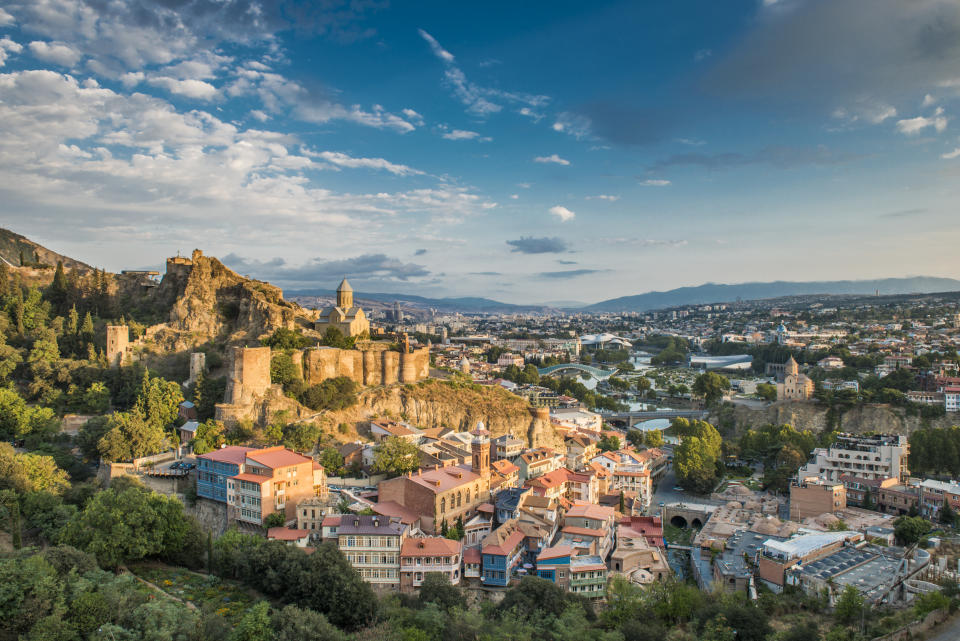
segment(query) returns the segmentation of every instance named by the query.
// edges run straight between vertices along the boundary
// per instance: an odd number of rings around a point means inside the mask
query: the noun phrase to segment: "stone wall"
[[[106,327],[106,356],[108,363],[112,366],[119,366],[124,364],[129,343],[129,328],[125,325],[116,326],[110,325]]]
[[[240,405],[249,403],[262,396],[271,385],[270,374],[271,348],[267,347],[235,347],[232,351],[232,361],[231,372],[227,382],[225,400],[226,404]]]
[[[364,386],[387,385],[398,382],[405,383],[414,383],[427,377],[429,373],[429,351],[424,347],[408,353],[400,353],[388,350],[386,345],[373,343],[353,350],[345,350],[327,347],[308,348],[295,358],[295,362],[302,363],[303,379],[308,385],[314,385],[331,378],[346,377]]]
[[[779,424],[789,424],[798,429],[806,429],[817,433],[828,428],[828,408],[812,401],[806,402],[780,402],[757,408],[740,405],[735,405],[734,418],[738,432],[770,423]],[[908,416],[903,408],[882,404],[868,404],[845,411],[840,418],[839,429],[844,432],[859,433],[871,432],[908,435],[922,426],[923,422],[919,416]],[[925,422],[935,427],[947,427],[957,423],[960,419],[956,416],[947,416]]]
[[[876,637],[873,641],[910,641],[914,639],[921,638],[927,632],[944,621],[949,617],[949,610],[945,609],[931,611],[922,621],[916,621],[900,629],[880,637]]]

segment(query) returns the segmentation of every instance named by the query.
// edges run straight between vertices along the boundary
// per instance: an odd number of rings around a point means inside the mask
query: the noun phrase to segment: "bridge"
[[[660,411],[643,411],[602,413],[604,420],[613,421],[623,421],[631,426],[647,420],[684,418],[700,420],[704,420],[708,417],[709,412],[705,410],[664,410]]]
[[[540,376],[549,376],[558,372],[569,371],[576,371],[586,373],[599,380],[604,380],[615,374],[617,370],[606,370],[578,363],[564,363],[537,369]]]

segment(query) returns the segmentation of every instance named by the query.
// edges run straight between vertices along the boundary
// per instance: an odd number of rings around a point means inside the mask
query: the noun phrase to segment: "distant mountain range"
[[[878,292],[882,295],[913,294],[954,291],[960,290],[960,280],[935,277],[919,276],[915,277],[862,280],[795,282],[783,281],[734,284],[720,284],[710,283],[693,287],[683,287],[661,292],[656,291],[606,300],[581,308],[584,312],[641,312],[677,306],[729,302],[740,300],[755,300],[804,295],[869,295]]]
[[[370,293],[355,291],[354,298],[358,301],[372,301],[384,304],[391,304],[395,302],[419,308],[432,308],[445,312],[507,312],[511,313],[532,311],[541,312],[553,308],[547,305],[516,305],[479,297],[433,298],[400,293]],[[331,298],[335,297],[335,291],[327,289],[311,289],[307,290],[284,290],[284,297],[290,299],[312,298],[314,297]]]

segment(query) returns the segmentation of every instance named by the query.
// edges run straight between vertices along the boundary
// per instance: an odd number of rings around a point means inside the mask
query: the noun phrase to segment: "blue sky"
[[[960,4],[951,0],[767,0],[513,3],[259,2],[224,0],[14,0],[0,8],[0,223],[53,248],[112,270],[160,264],[165,256],[199,247],[242,272],[291,288],[330,287],[345,273],[360,291],[394,291],[436,296],[488,296],[510,302],[587,301],[705,282],[836,279],[916,275],[959,276],[953,254],[958,237],[960,52]]]

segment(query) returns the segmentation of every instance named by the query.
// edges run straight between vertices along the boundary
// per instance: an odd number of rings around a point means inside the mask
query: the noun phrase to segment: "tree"
[[[17,453],[9,443],[0,443],[0,489],[12,489],[19,493],[42,491],[57,495],[61,494],[70,486],[67,473],[58,467],[53,457],[29,453]]]
[[[704,421],[681,419],[676,419],[673,423],[673,428],[681,438],[680,446],[676,448],[674,456],[674,467],[678,481],[684,487],[700,493],[709,492],[718,480],[718,469],[721,464],[721,451],[722,439],[719,433],[712,425]]]
[[[356,382],[346,377],[338,377],[325,380],[304,390],[299,398],[300,402],[316,411],[344,409],[353,405],[357,402],[357,393],[359,388]]]
[[[277,527],[282,527],[285,525],[286,521],[284,512],[278,512],[280,511],[269,514],[264,520],[263,525],[266,529]]]
[[[235,627],[227,641],[270,641],[274,638],[269,611],[269,604],[265,601],[260,601],[248,609],[243,617]]]
[[[344,459],[337,449],[331,447],[327,447],[321,452],[319,462],[324,468],[328,476],[339,477],[344,473]]]
[[[308,422],[300,422],[287,425],[283,431],[283,445],[295,451],[309,454],[313,452],[316,446],[321,433],[321,428],[316,423]]]
[[[772,402],[777,400],[777,389],[775,385],[766,383],[759,383],[756,388],[757,394],[765,400]]]
[[[428,572],[425,576],[420,588],[419,601],[423,604],[434,603],[443,610],[448,611],[453,608],[466,609],[466,600],[460,589],[452,585],[446,573]]]
[[[707,405],[712,407],[721,400],[725,392],[730,390],[730,383],[729,379],[715,372],[705,372],[697,377],[693,385],[693,392],[704,399]]]
[[[286,389],[292,382],[301,378],[301,373],[290,354],[283,352],[277,352],[272,355],[270,367],[271,382],[275,384],[279,384]]]
[[[83,398],[83,411],[88,413],[97,414],[102,414],[109,410],[110,406],[110,394],[104,382],[96,381],[89,386],[84,393]]]
[[[304,336],[301,331],[280,327],[269,337],[260,341],[264,345],[270,347],[275,350],[290,350],[301,349],[311,346],[312,340]]]
[[[281,610],[275,613],[272,620],[273,636],[273,641],[348,641],[349,636],[331,624],[324,615],[309,609],[302,609],[292,605],[288,605]]]
[[[664,443],[663,434],[661,430],[648,430],[644,432],[645,437],[644,438],[646,445],[650,447],[661,447]]]
[[[904,545],[911,545],[917,543],[931,530],[932,526],[930,522],[921,517],[901,516],[894,521],[894,534],[897,541]]]
[[[850,625],[859,620],[862,616],[865,602],[858,589],[855,586],[847,584],[837,600],[835,608],[835,615],[838,621],[845,625]]]
[[[121,461],[128,461],[137,458],[158,453],[163,450],[164,438],[164,433],[162,428],[158,426],[156,421],[147,421],[141,412],[135,409],[129,412],[116,412],[107,419],[107,430],[99,441],[97,447],[102,457],[108,462]]]
[[[950,608],[951,600],[946,595],[939,591],[933,591],[919,595],[914,602],[914,610],[918,619],[923,620],[931,611]]]
[[[608,436],[603,436],[598,442],[598,449],[603,452],[619,450],[621,446],[619,438],[613,434]]]
[[[940,523],[951,526],[955,524],[957,518],[956,513],[951,506],[949,501],[945,496],[943,507],[940,512],[939,517]]]
[[[405,439],[398,437],[388,437],[377,445],[374,449],[374,455],[373,468],[375,472],[393,475],[401,475],[418,469],[420,465],[419,451],[416,445]]]

